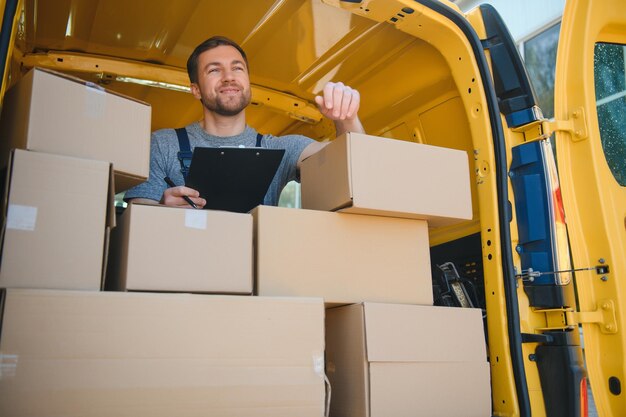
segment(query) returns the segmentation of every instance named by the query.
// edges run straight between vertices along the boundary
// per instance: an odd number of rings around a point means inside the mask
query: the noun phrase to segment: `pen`
[[[195,209],[198,209],[198,207],[189,197],[185,195],[186,196],[182,196],[185,201],[192,207]],[[176,185],[167,175],[165,178],[164,176],[164,181],[171,187],[176,187]]]

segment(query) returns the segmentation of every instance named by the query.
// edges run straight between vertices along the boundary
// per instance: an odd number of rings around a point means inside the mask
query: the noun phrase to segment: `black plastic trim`
[[[557,308],[566,305],[566,302],[564,296],[563,289],[555,285],[534,285],[524,283],[524,290],[528,297],[530,306],[542,308]]]
[[[537,106],[537,100],[528,75],[517,48],[504,22],[494,7],[489,4],[482,4],[480,9],[487,36],[482,45],[489,50],[493,70],[494,84],[500,110],[505,116]]]
[[[501,248],[503,258],[502,267],[506,303],[509,343],[520,417],[531,417],[530,402],[525,373],[521,334],[519,326],[520,320],[516,290],[516,281],[512,256],[511,235],[508,220],[512,216],[508,202],[508,185],[505,140],[497,99],[482,44],[475,31],[464,17],[452,9],[435,0],[413,0],[418,3],[433,10],[456,24],[465,35],[472,48],[481,77],[486,95],[487,107],[493,135],[498,204]]]
[[[546,415],[552,417],[581,416],[581,382],[586,376],[583,360],[581,347],[573,343],[571,331],[567,332],[548,332],[544,334],[553,338],[552,342],[540,345],[536,349],[535,354],[546,410]],[[574,381],[574,383],[562,383],[565,381]]]
[[[545,334],[541,334],[533,333],[532,334],[526,333],[522,333],[522,342],[525,343],[549,343],[553,342],[553,337],[549,335]]]
[[[18,0],[6,0],[2,23],[2,27],[0,33],[0,89],[4,81],[4,76],[6,64],[6,60],[9,48],[12,32],[14,19],[16,14]]]

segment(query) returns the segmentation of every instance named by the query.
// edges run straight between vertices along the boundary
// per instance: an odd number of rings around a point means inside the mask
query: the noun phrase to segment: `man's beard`
[[[250,103],[251,99],[251,95],[242,90],[242,94],[238,97],[236,99],[232,97],[227,100],[223,100],[221,96],[217,95],[215,99],[212,100],[202,96],[201,101],[204,107],[209,110],[222,116],[233,116],[238,114],[246,108]]]

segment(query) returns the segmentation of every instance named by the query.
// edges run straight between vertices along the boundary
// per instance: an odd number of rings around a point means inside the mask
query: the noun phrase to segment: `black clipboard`
[[[204,208],[244,213],[263,203],[264,198],[282,160],[285,150],[281,149],[221,147],[217,148],[195,147],[186,181],[186,186],[197,190],[207,203]]]

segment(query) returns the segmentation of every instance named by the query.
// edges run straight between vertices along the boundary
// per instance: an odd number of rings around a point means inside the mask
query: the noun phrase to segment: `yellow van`
[[[253,102],[247,113],[249,124],[261,132],[279,135],[297,132],[319,140],[334,138],[334,126],[320,115],[313,98],[327,80],[339,80],[358,89],[362,95],[361,118],[368,134],[464,150],[470,157],[473,220],[430,231],[435,298],[440,305],[472,306],[484,309],[492,387],[492,410],[494,416],[587,416],[587,380],[600,416],[626,417],[625,369],[626,343],[626,247],[626,0],[568,0],[563,17],[557,59],[554,121],[543,118],[523,63],[505,25],[493,7],[483,5],[465,14],[448,0],[261,0],[247,1],[179,0],[125,1],[117,0],[0,0],[3,12],[0,46],[2,80],[0,97],[31,68],[40,67],[71,74],[152,105],[152,129],[183,126],[201,117],[201,108],[189,93],[185,61],[197,43],[218,33],[241,43],[250,61]],[[446,175],[446,166],[431,175]],[[454,391],[446,395],[454,402]]]

